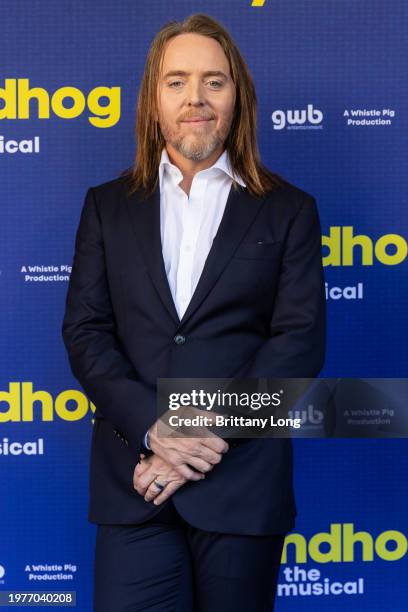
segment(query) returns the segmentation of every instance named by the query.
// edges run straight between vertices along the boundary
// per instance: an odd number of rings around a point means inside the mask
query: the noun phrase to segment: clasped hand
[[[227,452],[229,447],[227,442],[204,427],[194,427],[194,437],[178,432],[166,425],[163,417],[155,422],[149,430],[150,444],[153,454],[148,457],[141,454],[140,461],[135,468],[133,478],[134,489],[148,501],[152,501],[157,505],[163,503],[179,488],[188,481],[195,481],[202,480],[209,471],[222,460],[223,454]],[[202,415],[202,411],[192,407],[187,407],[189,416]]]

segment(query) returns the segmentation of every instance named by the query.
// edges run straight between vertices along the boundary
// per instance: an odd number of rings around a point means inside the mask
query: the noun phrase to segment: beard
[[[171,125],[160,116],[159,123],[160,128],[165,141],[173,146],[181,155],[187,159],[195,161],[202,161],[210,157],[214,151],[221,147],[224,143],[228,135],[232,120],[223,122],[218,130],[203,128],[199,130],[195,128],[188,133],[181,134],[170,126]]]

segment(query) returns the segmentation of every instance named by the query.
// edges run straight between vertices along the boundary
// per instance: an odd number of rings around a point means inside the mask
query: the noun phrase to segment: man
[[[284,537],[293,528],[296,511],[292,486],[292,449],[289,439],[256,439],[230,443],[219,436],[162,437],[157,430],[156,387],[157,378],[315,377],[323,366],[325,347],[325,304],[319,217],[313,197],[273,174],[260,162],[256,141],[256,96],[252,78],[240,53],[227,31],[209,16],[197,14],[180,23],[172,22],[159,31],[150,48],[139,94],[137,113],[137,153],[134,167],[120,177],[88,190],[77,233],[62,333],[73,372],[96,407],[91,456],[89,520],[98,525],[95,553],[94,612],[119,612],[127,610],[223,612],[272,610]]]

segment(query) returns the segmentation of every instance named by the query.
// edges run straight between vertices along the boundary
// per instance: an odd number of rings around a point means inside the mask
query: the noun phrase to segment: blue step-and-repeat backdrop
[[[407,133],[407,72],[408,6],[405,0],[168,0],[140,1],[2,0],[0,7],[0,203],[1,382],[0,387],[0,590],[76,590],[78,611],[90,612],[92,605],[92,572],[95,526],[87,522],[89,452],[93,407],[71,374],[60,331],[78,221],[87,188],[115,177],[133,161],[135,105],[147,50],[157,30],[166,22],[202,11],[223,22],[237,42],[253,74],[258,94],[258,137],[262,157],[267,166],[316,197],[321,217],[328,312],[328,355],[322,377],[405,377],[408,370],[407,333],[408,294],[407,263],[408,210]],[[295,440],[298,519],[282,560],[277,611],[404,611],[408,609],[408,453],[405,439]]]

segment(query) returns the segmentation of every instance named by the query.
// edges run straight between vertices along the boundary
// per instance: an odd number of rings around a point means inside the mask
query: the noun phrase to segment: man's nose
[[[198,81],[192,81],[188,84],[186,93],[187,97],[187,102],[192,105],[200,105],[204,104],[205,100],[205,93],[203,85]]]

